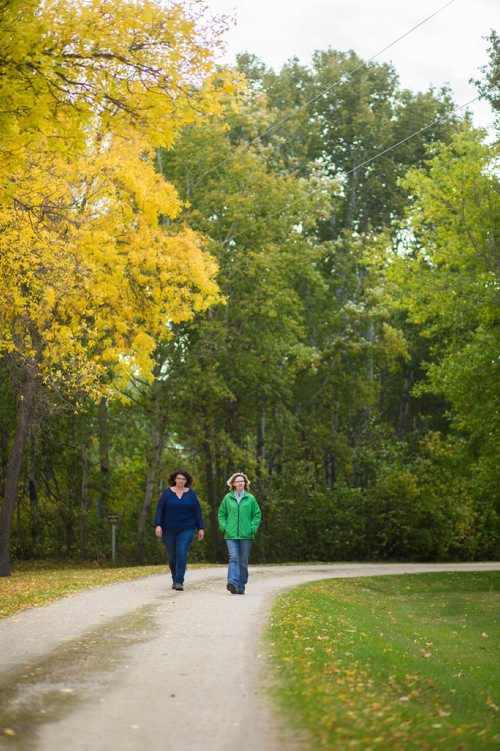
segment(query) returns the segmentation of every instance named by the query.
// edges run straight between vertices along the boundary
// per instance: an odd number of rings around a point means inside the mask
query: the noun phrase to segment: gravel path
[[[189,569],[184,593],[172,591],[166,574],[89,590],[40,608],[36,608],[0,621],[0,731],[10,728],[16,735],[0,735],[0,747],[26,751],[37,748],[49,751],[103,751],[113,746],[121,751],[156,748],[165,751],[278,751],[301,744],[282,727],[262,689],[262,652],[261,637],[272,600],[283,589],[314,579],[457,570],[500,570],[500,564],[360,564],[252,567],[246,596],[233,596],[225,590],[225,568]]]

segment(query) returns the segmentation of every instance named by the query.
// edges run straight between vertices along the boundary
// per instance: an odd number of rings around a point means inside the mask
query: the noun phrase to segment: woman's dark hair
[[[193,478],[191,474],[186,471],[182,469],[178,469],[171,473],[168,478],[168,482],[170,486],[175,485],[175,480],[177,475],[183,475],[186,479],[186,487],[191,487],[193,482]]]

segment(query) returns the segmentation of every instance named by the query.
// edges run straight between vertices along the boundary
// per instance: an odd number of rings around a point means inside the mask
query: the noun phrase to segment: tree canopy
[[[161,559],[151,527],[153,504],[171,468],[182,465],[193,471],[208,523],[207,546],[195,554],[215,561],[222,556],[215,515],[228,477],[235,469],[249,474],[265,515],[254,553],[259,560],[462,559],[498,556],[498,514],[495,479],[497,446],[498,200],[497,150],[468,119],[458,117],[450,90],[415,92],[402,88],[394,66],[363,61],[354,51],[319,50],[308,65],[293,57],[277,72],[248,52],[231,71],[217,67],[226,21],[210,17],[200,2],[85,0],[0,0],[0,183],[0,487],[3,499],[0,536],[0,575],[10,574],[10,557],[106,557],[106,513],[120,512],[119,553],[123,561]],[[493,31],[480,93],[496,107],[498,39]]]

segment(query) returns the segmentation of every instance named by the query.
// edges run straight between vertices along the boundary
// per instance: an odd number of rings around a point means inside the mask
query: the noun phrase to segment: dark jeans
[[[183,584],[187,563],[187,553],[194,536],[195,529],[177,530],[172,530],[168,529],[163,531],[162,539],[167,550],[169,567],[172,575],[173,582]]]
[[[248,578],[248,560],[250,551],[252,544],[252,539],[226,539],[229,556],[228,577],[228,583],[233,583],[240,589],[244,591]]]

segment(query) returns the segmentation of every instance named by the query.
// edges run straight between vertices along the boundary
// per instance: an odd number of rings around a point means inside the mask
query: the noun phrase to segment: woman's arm
[[[166,495],[167,491],[165,490],[161,495],[156,508],[155,519],[154,523],[155,527],[155,534],[158,538],[162,536],[163,528],[163,516],[166,503]]]
[[[198,498],[194,490],[193,492],[194,500],[194,509],[196,520],[196,528],[200,531],[204,530],[205,525],[203,519],[201,506]],[[198,537],[198,539],[204,539],[199,537]]]
[[[219,530],[224,533],[227,525],[227,514],[226,497],[224,497],[219,508],[218,515],[218,520]]]
[[[261,521],[262,515],[261,510],[257,501],[254,497],[253,499],[251,517],[251,529],[254,536],[257,532]]]

